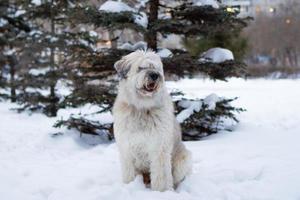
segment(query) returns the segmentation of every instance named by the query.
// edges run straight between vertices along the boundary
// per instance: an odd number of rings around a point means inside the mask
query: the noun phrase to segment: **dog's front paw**
[[[154,190],[163,192],[164,191],[168,190],[172,190],[173,188],[172,174],[170,173],[163,173],[161,174],[153,174],[153,176],[151,178],[151,188]]]
[[[123,183],[127,184],[133,181],[134,181],[135,177],[136,176],[123,176]]]
[[[132,169],[124,169],[123,172],[123,178],[122,176],[123,180],[123,183],[127,184],[133,181],[134,181],[134,180],[136,176],[135,171]]]
[[[152,181],[151,184],[151,189],[154,190],[162,192],[169,190],[173,190],[173,186],[172,182],[169,182],[161,180],[159,181]]]

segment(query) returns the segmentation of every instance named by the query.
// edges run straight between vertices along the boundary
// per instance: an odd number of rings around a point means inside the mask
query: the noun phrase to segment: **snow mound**
[[[214,8],[218,9],[220,7],[218,2],[215,0],[193,0],[194,5],[199,6],[212,6]]]
[[[101,5],[99,9],[100,11],[113,12],[124,12],[126,11],[135,12],[135,9],[132,8],[126,4],[122,2],[110,1],[111,0],[107,1]]]
[[[230,50],[222,48],[216,47],[218,48],[212,48],[205,52],[201,55],[199,61],[202,62],[207,62],[220,63],[229,60],[234,60],[234,56],[232,52]]]

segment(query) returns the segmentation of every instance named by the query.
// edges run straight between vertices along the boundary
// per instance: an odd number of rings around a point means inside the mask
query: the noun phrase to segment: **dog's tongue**
[[[151,83],[147,84],[147,89],[151,90],[155,89],[155,83]]]

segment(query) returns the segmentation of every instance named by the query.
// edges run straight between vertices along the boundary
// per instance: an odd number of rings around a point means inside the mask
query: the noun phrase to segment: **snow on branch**
[[[212,6],[214,8],[218,9],[220,7],[219,3],[215,0],[193,0],[193,4],[197,6]]]
[[[101,5],[99,9],[99,11],[102,11],[112,13],[130,12],[134,13],[133,15],[135,23],[145,28],[147,27],[148,23],[148,19],[146,13],[142,12],[139,12],[135,9],[122,2],[111,1],[107,1]]]
[[[230,103],[237,99],[227,99],[219,97],[215,94],[212,94],[203,99],[193,100],[184,99],[175,101],[175,107],[177,111],[177,120],[181,123],[183,140],[197,140],[208,135],[216,133],[222,130],[226,130],[231,131],[234,124],[238,122],[237,117],[236,119],[235,114],[245,111],[244,109],[231,106]]]
[[[230,60],[234,60],[234,56],[232,52],[230,50],[222,48],[212,48],[207,51],[201,54],[199,61],[202,62],[206,62],[221,63]]]

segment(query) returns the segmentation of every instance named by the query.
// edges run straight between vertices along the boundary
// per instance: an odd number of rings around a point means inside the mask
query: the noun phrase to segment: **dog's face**
[[[151,51],[146,51],[138,50],[124,57],[120,60],[116,62],[114,66],[121,78],[120,84],[128,90],[130,90],[130,93],[135,93],[138,97],[143,98],[149,98],[153,97],[158,93],[159,93],[162,88],[164,83],[163,68],[161,60],[158,55]]]

